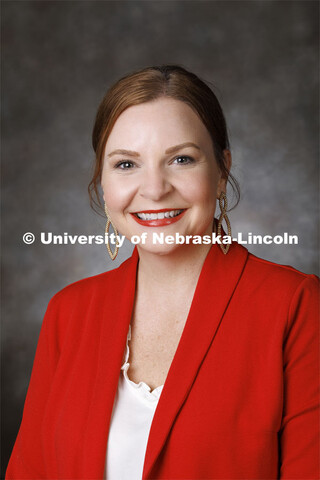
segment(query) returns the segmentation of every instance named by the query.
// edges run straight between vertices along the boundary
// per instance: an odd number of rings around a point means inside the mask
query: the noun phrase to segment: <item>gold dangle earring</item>
[[[107,220],[105,231],[106,232],[104,233],[109,235],[109,231],[110,225],[111,225],[114,231],[114,233],[116,237],[116,242],[114,252],[111,250],[109,242],[109,238],[108,237],[108,241],[106,244],[109,256],[110,256],[111,260],[115,260],[119,250],[118,239],[118,232],[116,228],[112,222],[109,215],[106,204],[105,203],[104,207]]]
[[[222,191],[219,197],[219,204],[221,212],[218,222],[217,231],[218,236],[221,235],[221,228],[223,220],[224,218],[226,223],[228,231],[228,236],[231,237],[231,227],[229,219],[226,212],[228,207],[227,197],[225,193],[223,192]],[[230,247],[230,243],[225,245],[221,243],[219,245],[221,249],[224,254],[228,254],[227,253]]]

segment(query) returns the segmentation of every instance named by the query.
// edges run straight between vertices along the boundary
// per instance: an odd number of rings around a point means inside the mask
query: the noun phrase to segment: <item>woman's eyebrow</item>
[[[199,150],[200,150],[200,147],[192,142],[187,142],[179,145],[174,146],[169,148],[165,151],[166,154],[173,153],[178,150],[182,149],[183,148],[189,147],[193,147]]]
[[[192,142],[187,142],[168,148],[165,152],[165,154],[169,154],[186,147],[193,147],[199,150],[200,150],[200,147]],[[117,149],[107,155],[109,158],[114,155],[118,154],[123,155],[128,155],[138,157],[141,155],[138,152],[129,150],[121,149]]]

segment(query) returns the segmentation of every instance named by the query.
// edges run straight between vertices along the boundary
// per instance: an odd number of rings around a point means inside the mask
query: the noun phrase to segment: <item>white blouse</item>
[[[121,368],[119,379],[117,392],[115,398],[110,425],[106,457],[104,477],[108,480],[141,480],[148,437],[153,417],[163,386],[159,386],[153,390],[144,382],[137,384],[130,380],[127,373],[130,363],[128,363],[129,355],[129,347],[128,343],[131,339],[131,325],[129,325],[126,346],[126,354],[125,361]]]

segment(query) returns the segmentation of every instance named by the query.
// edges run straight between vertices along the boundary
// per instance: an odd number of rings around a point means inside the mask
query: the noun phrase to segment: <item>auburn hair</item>
[[[240,198],[240,189],[237,181],[228,170],[224,160],[223,150],[230,148],[226,122],[221,106],[216,96],[208,85],[193,73],[178,65],[160,65],[147,67],[124,76],[109,88],[100,104],[96,116],[92,136],[92,143],[95,154],[95,161],[92,178],[88,187],[91,207],[95,210],[103,207],[99,193],[103,164],[103,159],[106,142],[116,121],[123,111],[132,106],[155,100],[161,97],[167,97],[182,101],[190,106],[199,116],[206,127],[212,139],[215,156],[223,177],[227,178],[234,191],[237,205]]]

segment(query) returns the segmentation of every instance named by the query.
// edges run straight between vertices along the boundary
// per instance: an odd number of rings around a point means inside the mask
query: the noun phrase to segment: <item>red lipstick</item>
[[[160,209],[158,210],[145,210],[141,212],[133,213],[131,213],[131,215],[134,220],[141,225],[148,227],[159,227],[169,225],[176,222],[181,219],[181,218],[184,214],[186,211],[186,209]],[[173,217],[167,217],[159,219],[145,220],[142,219],[137,216],[137,213],[143,213],[150,214],[154,213],[156,214],[164,212],[169,212],[174,210],[181,210],[181,212],[177,215]]]

